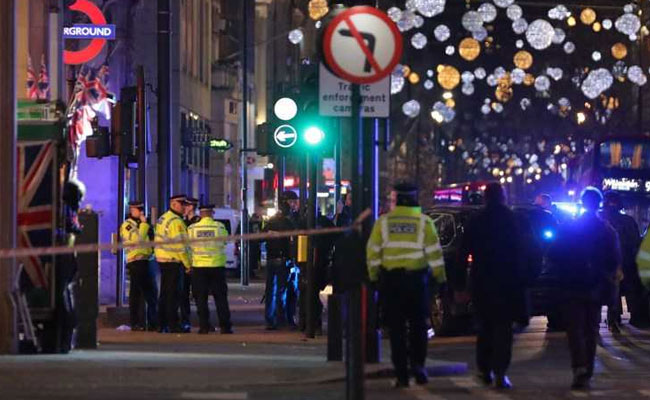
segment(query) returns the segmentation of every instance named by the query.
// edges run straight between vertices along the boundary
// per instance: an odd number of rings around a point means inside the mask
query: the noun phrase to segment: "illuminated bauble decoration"
[[[535,77],[531,74],[526,74],[525,78],[524,79],[524,85],[528,86],[532,86],[535,82]]]
[[[461,75],[461,79],[463,83],[468,83],[472,82],[476,79],[473,73],[469,71],[464,71]]]
[[[525,70],[531,67],[533,63],[533,56],[528,51],[522,50],[517,52],[514,56],[513,61],[516,67],[521,68],[519,69]]]
[[[434,71],[430,69],[429,68],[426,72],[427,76],[429,77],[433,77],[434,75]]]
[[[463,94],[469,96],[473,94],[475,90],[475,89],[474,85],[470,83],[465,83],[467,84],[463,84],[461,90]]]
[[[464,38],[460,43],[458,49],[459,55],[464,59],[468,61],[472,61],[476,59],[480,54],[481,50],[480,43],[476,40],[472,38]]]
[[[522,110],[526,110],[531,104],[531,103],[530,99],[526,98],[523,98],[520,102],[520,106]]]
[[[523,83],[525,76],[525,71],[519,68],[516,68],[512,70],[511,75],[512,80],[515,84],[519,85]]]
[[[415,0],[415,6],[416,10],[422,15],[426,17],[430,18],[437,15],[442,13],[445,9],[445,5],[446,1],[444,0]]]
[[[406,77],[411,74],[411,69],[408,65],[405,65],[401,66],[401,71],[403,76]]]
[[[634,11],[635,5],[631,4],[626,4],[623,9],[625,13],[632,13]]]
[[[600,32],[602,27],[602,26],[599,22],[595,22],[592,26],[593,31],[596,32]]]
[[[602,56],[600,52],[598,51],[594,51],[592,54],[592,60],[596,62],[599,62],[601,60]]]
[[[440,42],[444,42],[444,41],[448,40],[451,34],[450,29],[445,25],[438,25],[434,30],[434,35],[436,39]]]
[[[633,35],[637,33],[641,27],[641,23],[639,17],[633,14],[629,13],[621,16],[616,20],[615,25],[616,29],[620,32],[627,35]]]
[[[486,82],[489,86],[494,87],[498,84],[498,79],[492,74],[491,74],[487,76],[486,81]]]
[[[416,0],[406,0],[405,4],[405,8],[410,11],[416,11]]]
[[[610,88],[613,82],[613,77],[609,71],[605,67],[591,71],[588,75],[586,79],[582,82],[581,89],[585,96],[590,99],[596,99],[602,93]]]
[[[604,21],[603,19],[602,25],[605,30],[610,30],[612,28],[613,24],[613,22],[609,19],[605,19]]]
[[[446,47],[445,52],[448,56],[455,54],[455,47],[452,45],[450,45]]]
[[[507,102],[511,99],[513,94],[513,90],[511,86],[511,81],[509,75],[499,80],[495,91],[495,95],[496,99],[503,103]]]
[[[462,26],[468,31],[472,32],[479,29],[483,26],[483,20],[480,14],[476,11],[467,11],[462,17],[461,22]]]
[[[519,39],[515,42],[516,48],[521,49],[524,47],[524,43],[523,40]]]
[[[456,104],[454,99],[452,98],[445,100],[445,105],[450,108],[454,108]]]
[[[420,112],[420,103],[415,100],[412,100],[405,102],[402,107],[402,110],[405,115],[411,118],[414,118],[418,116]]]
[[[419,28],[423,26],[424,24],[424,19],[422,16],[418,15],[417,14],[414,20],[414,27]]]
[[[391,94],[396,94],[400,92],[403,88],[405,84],[405,78],[403,72],[403,66],[398,65],[391,74],[391,80],[390,78],[391,86]]]
[[[531,23],[526,31],[526,38],[529,44],[536,50],[543,50],[549,47],[552,43],[555,33],[555,29],[548,21],[541,19],[537,19]]]
[[[597,16],[595,11],[591,8],[586,8],[584,9],[583,9],[580,15],[580,19],[582,23],[586,25],[590,25],[596,21]]]
[[[449,65],[444,65],[438,73],[438,77],[437,78],[438,82],[442,88],[448,90],[452,90],[457,87],[460,82],[460,74],[458,70],[454,67]]]
[[[513,20],[512,27],[513,31],[517,34],[523,34],[528,28],[528,23],[524,18],[520,18],[514,21]]]
[[[398,28],[401,32],[405,32],[410,30],[414,28],[416,20],[416,15],[412,10],[407,10],[402,13],[401,18],[396,24]]]
[[[561,44],[566,38],[566,34],[564,30],[560,28],[556,28],[555,27],[554,34],[552,41],[555,44]]]
[[[488,33],[486,28],[485,27],[481,27],[481,28],[473,32],[472,33],[472,37],[477,40],[479,41],[483,41],[484,40],[488,37]]]
[[[329,8],[326,0],[310,0],[308,7],[308,11],[310,18],[314,20],[318,20],[325,16],[329,12]]]
[[[538,76],[535,80],[534,85],[537,91],[543,92],[548,91],[549,88],[551,83],[549,78],[544,75],[540,75],[542,76]]]
[[[558,100],[558,105],[564,108],[568,108],[572,106],[571,105],[570,100],[565,97],[563,97]]]
[[[291,31],[290,31],[288,35],[288,38],[291,43],[295,45],[299,44],[303,40],[304,36],[302,30],[300,29],[295,29]]]
[[[426,90],[430,90],[434,87],[434,83],[430,79],[426,79],[428,80],[425,80],[424,85],[423,85]]]
[[[413,73],[409,74],[408,79],[411,84],[417,84],[420,80],[419,74],[412,72]]]
[[[509,6],[506,11],[507,16],[510,20],[514,21],[520,18],[522,18],[523,14],[523,10],[522,9],[519,5],[515,4],[512,4],[514,5]]]
[[[566,42],[563,48],[566,54],[572,54],[575,50],[576,48],[574,43],[572,42]]]
[[[624,81],[627,73],[627,68],[624,62],[622,61],[617,61],[612,68],[612,73],[614,77],[620,81]]]
[[[489,23],[495,20],[497,16],[497,10],[495,6],[489,3],[483,3],[478,9],[478,13],[480,14],[482,19],[484,23]]]
[[[491,108],[490,105],[486,104],[484,104],[481,108],[481,112],[485,115],[489,114],[491,112]]]
[[[628,67],[627,74],[627,78],[632,82],[636,84],[640,84],[638,83],[642,81],[644,75],[643,71],[640,66],[635,65]]]
[[[479,67],[474,70],[474,74],[477,79],[481,80],[485,78],[487,74],[485,69],[483,67]]]
[[[502,104],[497,102],[496,102],[492,104],[492,108],[495,112],[500,113],[502,112],[504,108]]]
[[[507,73],[507,72],[504,67],[498,66],[500,67],[495,68],[494,72],[494,76],[499,80],[505,77]]]
[[[514,0],[494,0],[495,5],[501,8],[506,8],[513,4],[514,2]]]
[[[426,46],[427,42],[427,37],[423,34],[419,32],[415,34],[414,34],[411,39],[411,45],[416,49],[422,49]]]
[[[400,8],[396,7],[392,7],[387,10],[387,14],[389,17],[393,22],[397,22],[401,19],[402,15],[402,11]]]
[[[558,5],[550,10],[549,9],[548,16],[550,19],[559,20],[563,20],[567,18],[571,15],[571,13],[566,6],[562,5]]]

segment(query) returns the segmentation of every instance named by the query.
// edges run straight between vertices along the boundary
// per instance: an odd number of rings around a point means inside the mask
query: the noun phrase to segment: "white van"
[[[214,219],[224,224],[229,234],[230,235],[237,234],[236,230],[239,226],[240,214],[238,210],[227,208],[216,208],[214,211]],[[240,266],[240,262],[238,253],[236,250],[236,243],[232,242],[228,242],[226,245],[226,256],[227,254],[226,268],[238,270]]]

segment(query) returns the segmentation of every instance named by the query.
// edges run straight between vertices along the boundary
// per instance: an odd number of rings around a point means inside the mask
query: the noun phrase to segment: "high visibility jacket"
[[[225,241],[205,241],[205,242],[190,243],[191,266],[199,268],[206,267],[225,267],[226,261]],[[226,227],[220,222],[216,221],[210,217],[202,217],[200,221],[193,224],[188,228],[188,235],[190,239],[200,239],[222,237],[227,237],[228,233]]]
[[[391,270],[401,268],[412,271],[429,268],[435,279],[440,283],[446,282],[446,277],[442,249],[432,219],[422,213],[420,207],[413,207],[397,206],[393,211],[379,218],[372,230],[367,246],[367,259],[369,279],[377,282],[380,268]]]
[[[638,266],[639,275],[642,282],[646,287],[650,287],[650,235],[646,234],[646,235],[642,242],[638,253],[636,258],[636,262]]]
[[[124,244],[131,244],[141,242],[147,242],[150,225],[145,222],[139,222],[131,218],[127,218],[122,224],[120,228],[120,238]],[[148,259],[152,253],[152,247],[146,247],[144,248],[131,248],[126,250],[127,263],[139,260]]]
[[[160,242],[166,240],[176,240],[187,239],[187,228],[181,216],[175,213],[171,210],[169,210],[159,217],[155,229],[155,241]],[[178,262],[183,264],[186,270],[190,269],[191,265],[186,243],[174,243],[172,244],[164,244],[156,245],[154,249],[155,258],[159,262]]]

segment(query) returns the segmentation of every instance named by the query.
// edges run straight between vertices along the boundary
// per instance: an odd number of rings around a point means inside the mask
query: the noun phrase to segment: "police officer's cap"
[[[178,194],[173,196],[169,199],[172,201],[187,202],[187,196],[184,194]]]
[[[128,205],[131,209],[132,208],[144,209],[145,206],[143,202],[139,201],[132,201],[128,203]]]
[[[199,200],[195,198],[191,197],[187,197],[185,202],[191,205],[198,206],[199,202]]]
[[[199,207],[199,211],[213,211],[215,207],[215,205],[213,204],[204,204]]]
[[[290,190],[285,190],[282,194],[282,199],[286,201],[291,200],[298,200],[298,197],[296,193]]]
[[[402,182],[395,184],[393,187],[394,191],[399,195],[414,196],[416,196],[418,192],[418,186],[412,183],[408,182]]]

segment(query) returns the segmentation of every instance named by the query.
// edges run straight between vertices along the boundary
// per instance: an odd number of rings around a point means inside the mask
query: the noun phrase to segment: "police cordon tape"
[[[361,223],[371,215],[371,210],[366,208],[350,226],[344,227],[312,229],[306,229],[276,232],[269,232],[239,235],[232,235],[225,237],[209,238],[187,239],[179,239],[160,241],[147,241],[128,244],[120,243],[87,244],[68,246],[39,247],[8,249],[0,249],[0,259],[40,256],[49,256],[73,253],[83,253],[101,251],[117,251],[123,249],[149,248],[167,244],[185,244],[223,241],[224,242],[232,242],[242,240],[252,241],[261,240],[276,239],[300,236],[314,236],[341,233],[360,227]]]

